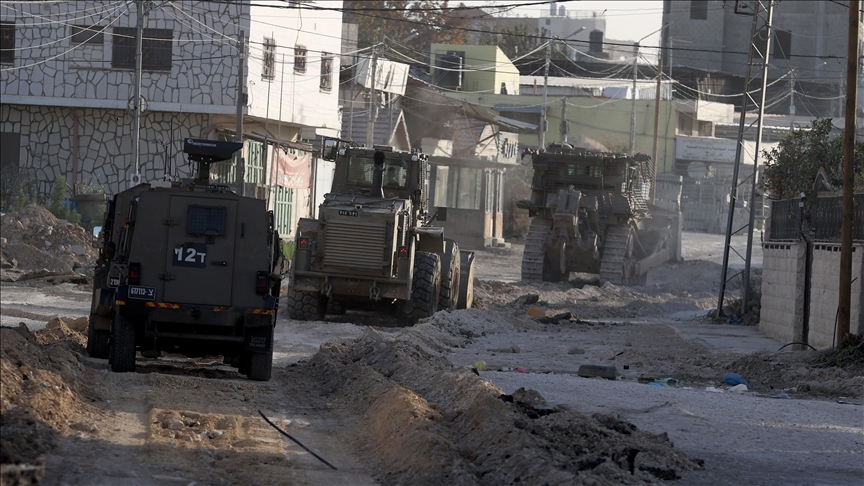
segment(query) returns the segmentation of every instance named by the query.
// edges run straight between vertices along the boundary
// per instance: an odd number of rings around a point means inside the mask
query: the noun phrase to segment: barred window
[[[16,31],[14,22],[0,22],[0,63],[9,64],[14,63],[15,57],[15,43]]]
[[[72,32],[71,40],[72,44],[104,44],[104,36],[103,32],[105,28],[104,26],[93,25],[91,26],[71,26],[71,34]]]
[[[320,90],[329,91],[332,89],[332,70],[333,56],[328,53],[322,53],[320,77]]]
[[[294,73],[306,73],[307,50],[305,46],[296,46],[294,49],[295,53],[294,58]]]
[[[275,38],[269,38],[265,37],[264,40],[263,57],[262,72],[261,76],[263,80],[272,81],[275,79],[275,60],[276,42]]]
[[[142,69],[157,71],[170,71],[172,67],[173,30],[169,29],[144,29],[142,45]],[[113,31],[113,44],[112,67],[116,69],[135,69],[135,41],[136,29],[132,27],[115,27]]]

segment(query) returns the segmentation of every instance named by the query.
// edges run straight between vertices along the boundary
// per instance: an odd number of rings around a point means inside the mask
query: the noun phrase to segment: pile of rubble
[[[45,208],[32,203],[19,211],[0,215],[0,281],[9,282],[21,282],[53,277],[53,283],[77,279],[81,280],[92,274],[95,261],[98,256],[98,251],[93,245],[96,237],[83,227],[55,217]]]

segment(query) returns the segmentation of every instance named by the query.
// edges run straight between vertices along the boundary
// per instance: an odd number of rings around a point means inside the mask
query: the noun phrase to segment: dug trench
[[[698,463],[674,448],[664,434],[652,435],[610,415],[585,415],[559,407],[550,407],[536,391],[520,389],[508,395],[484,378],[447,360],[448,351],[468,345],[486,313],[472,310],[441,314],[416,326],[390,333],[367,328],[361,337],[326,342],[311,358],[277,368],[272,381],[263,384],[245,380],[215,359],[140,361],[138,373],[109,374],[106,362],[85,357],[83,334],[60,323],[35,333],[6,327],[0,329],[2,368],[2,440],[3,484],[22,484],[25,477],[41,477],[42,484],[234,484],[238,483],[275,484],[289,481],[295,484],[637,484],[675,478],[679,472],[699,468]],[[330,469],[258,418],[258,410],[338,469]]]

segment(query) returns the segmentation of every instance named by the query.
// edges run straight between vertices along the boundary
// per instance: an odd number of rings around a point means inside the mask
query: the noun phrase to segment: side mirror
[[[447,218],[447,207],[437,207],[436,210],[436,218],[438,221],[445,222]]]

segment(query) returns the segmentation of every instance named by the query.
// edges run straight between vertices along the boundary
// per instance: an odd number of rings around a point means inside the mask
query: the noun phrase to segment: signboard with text
[[[271,181],[275,184],[287,188],[307,189],[311,187],[311,155],[307,152],[299,152],[299,154],[293,154],[286,151],[280,147],[273,147],[271,165]]]

